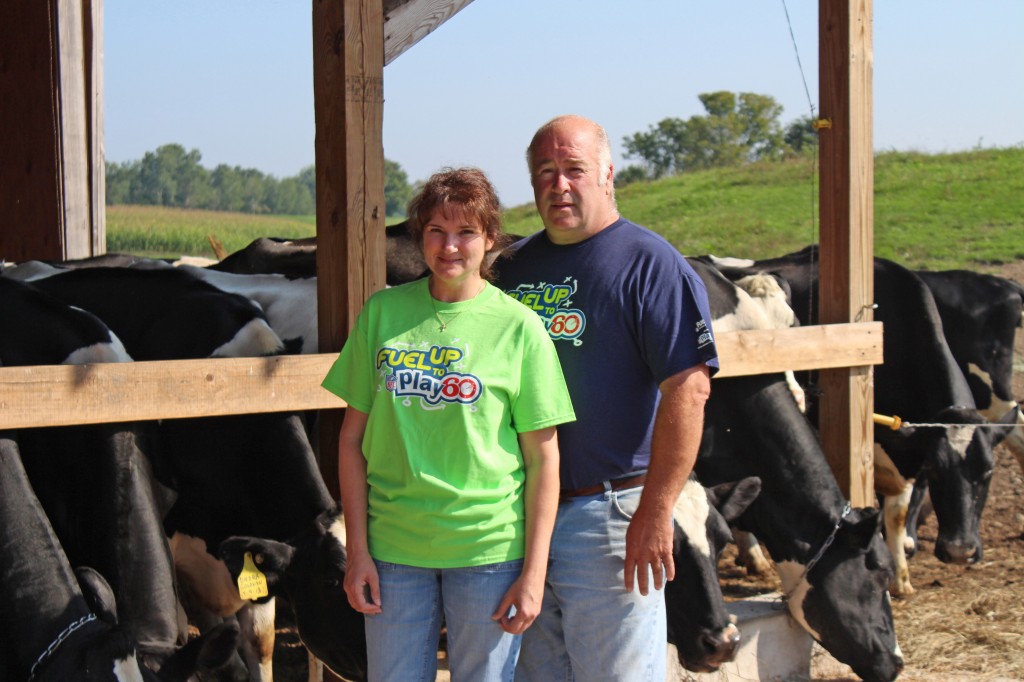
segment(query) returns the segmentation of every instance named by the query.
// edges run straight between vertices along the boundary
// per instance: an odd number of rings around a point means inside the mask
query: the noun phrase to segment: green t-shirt
[[[378,560],[430,568],[475,566],[518,559],[524,557],[524,465],[516,434],[574,421],[575,417],[553,343],[538,315],[489,284],[472,300],[455,303],[432,302],[426,278],[378,292],[368,300],[341,353],[321,385],[369,416],[363,443],[369,488],[368,529],[370,554]],[[448,325],[442,332],[438,316]]]

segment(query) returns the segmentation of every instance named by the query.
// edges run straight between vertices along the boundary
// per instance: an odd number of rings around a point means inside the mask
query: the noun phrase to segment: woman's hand
[[[363,552],[355,554],[348,554],[344,587],[349,603],[356,611],[365,614],[381,614],[381,604],[379,584],[379,577],[374,563],[369,553]]]
[[[544,587],[544,578],[543,574],[538,577],[532,578],[522,574],[512,585],[505,594],[497,609],[491,616],[492,620],[499,622],[503,630],[514,635],[520,635],[532,624],[539,614],[542,606]],[[514,615],[508,615],[514,607]]]

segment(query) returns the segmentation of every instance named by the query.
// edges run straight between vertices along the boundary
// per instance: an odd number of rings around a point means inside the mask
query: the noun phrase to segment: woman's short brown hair
[[[472,167],[458,168],[444,168],[431,176],[410,202],[408,209],[408,228],[416,244],[422,251],[424,229],[436,211],[440,209],[444,214],[450,216],[454,214],[479,225],[485,237],[493,240],[493,245],[488,254],[500,252],[512,239],[502,231],[499,200],[495,189],[482,171]],[[485,258],[480,270],[484,278],[490,278],[489,258]]]

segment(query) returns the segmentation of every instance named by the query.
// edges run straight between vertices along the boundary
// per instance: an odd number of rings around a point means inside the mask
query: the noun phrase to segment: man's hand
[[[673,528],[671,514],[666,518],[658,518],[645,511],[646,507],[641,504],[629,525],[626,536],[625,577],[625,587],[628,591],[633,592],[635,575],[639,584],[640,594],[646,596],[649,592],[649,577],[654,574],[654,589],[659,590],[663,589],[665,581],[674,579],[675,575],[674,559],[672,554],[673,542]]]

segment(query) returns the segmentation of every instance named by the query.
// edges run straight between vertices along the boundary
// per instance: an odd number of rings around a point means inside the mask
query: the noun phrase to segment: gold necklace
[[[442,332],[446,330],[448,325],[452,322],[465,311],[465,308],[451,315],[447,323],[442,318],[439,311],[437,310],[434,297],[430,293],[428,287],[428,295],[436,318],[440,325],[438,331]],[[484,289],[486,285],[486,281],[481,284],[480,290],[471,298],[466,300],[471,300],[480,294]]]

